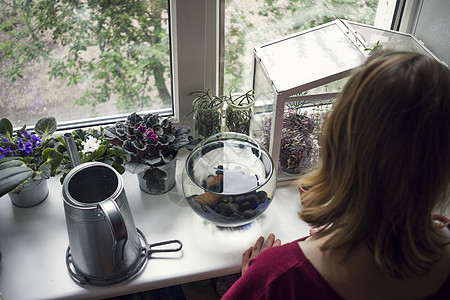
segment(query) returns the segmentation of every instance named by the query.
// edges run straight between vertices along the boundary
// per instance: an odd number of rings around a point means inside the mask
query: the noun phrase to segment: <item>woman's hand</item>
[[[270,248],[280,246],[281,244],[281,240],[279,239],[275,239],[275,238],[274,234],[270,234],[265,242],[264,241],[264,237],[260,236],[253,247],[251,247],[244,252],[242,256],[242,260],[241,271],[243,275],[245,271],[246,271],[249,265],[250,260],[256,257],[263,251]]]

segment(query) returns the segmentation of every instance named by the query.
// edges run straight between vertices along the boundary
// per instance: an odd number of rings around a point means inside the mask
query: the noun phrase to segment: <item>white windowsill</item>
[[[179,239],[183,244],[183,251],[175,253],[164,253],[152,256],[140,272],[129,280],[121,283],[106,287],[80,286],[72,280],[66,268],[65,257],[68,241],[60,182],[58,178],[53,178],[48,181],[50,192],[48,198],[36,207],[28,208],[19,208],[14,206],[7,195],[0,198],[0,250],[3,256],[0,266],[0,292],[5,299],[98,299],[160,288],[240,272],[241,253],[253,244],[257,237],[272,232],[285,243],[307,235],[309,228],[297,215],[301,208],[297,189],[293,186],[278,187],[273,202],[266,212],[246,230],[219,230],[214,226],[206,223],[188,206],[183,197],[181,175],[188,152],[184,151],[178,156],[176,186],[166,194],[155,196],[146,194],[139,189],[136,176],[127,172],[123,175],[126,193],[136,225],[144,234],[150,244],[164,240]]]

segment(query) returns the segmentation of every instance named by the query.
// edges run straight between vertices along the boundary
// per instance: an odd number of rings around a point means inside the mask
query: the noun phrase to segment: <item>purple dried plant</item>
[[[305,152],[311,149],[312,145],[312,136],[314,129],[314,120],[308,116],[306,112],[302,113],[298,113],[294,110],[288,109],[285,113],[283,121],[283,126],[281,136],[281,152],[289,156],[298,157],[303,156]]]

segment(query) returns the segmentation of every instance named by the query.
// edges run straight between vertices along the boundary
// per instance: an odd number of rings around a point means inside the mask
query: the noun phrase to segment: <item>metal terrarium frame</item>
[[[329,104],[338,96],[339,90],[336,86],[330,89],[324,88],[340,81],[343,86],[353,70],[365,62],[369,55],[370,49],[379,48],[389,49],[395,51],[409,51],[422,53],[438,60],[434,54],[412,35],[343,20],[337,20],[255,47],[254,54],[253,89],[255,93],[254,114],[251,135],[264,146],[264,128],[268,123],[266,119],[270,119],[269,139],[265,144],[276,166],[278,175],[278,184],[287,183],[300,177],[283,174],[278,170],[281,142],[281,134],[286,104],[299,101],[304,103],[304,108],[309,108],[319,105]]]

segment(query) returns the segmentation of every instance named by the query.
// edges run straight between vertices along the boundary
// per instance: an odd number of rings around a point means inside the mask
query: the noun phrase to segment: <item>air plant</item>
[[[189,114],[193,113],[194,125],[195,132],[197,137],[201,138],[205,138],[215,134],[221,132],[222,119],[223,109],[223,104],[225,100],[225,97],[216,95],[209,89],[205,91],[195,91],[188,94],[188,96],[195,96],[192,106],[192,110]]]
[[[232,98],[231,91],[227,99],[227,103],[228,103],[225,114],[225,124],[228,131],[242,133],[248,135],[250,134],[250,127],[253,116],[254,92],[253,90],[250,90],[245,93],[236,97]]]

